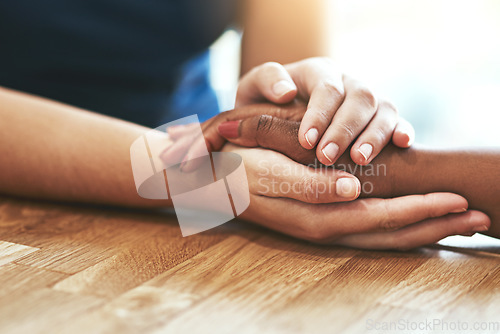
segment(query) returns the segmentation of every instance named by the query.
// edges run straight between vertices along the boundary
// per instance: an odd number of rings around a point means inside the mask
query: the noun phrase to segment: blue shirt
[[[206,49],[226,28],[234,18],[236,1],[232,0],[34,0],[16,0],[12,1],[0,1],[0,85],[50,98],[87,109],[152,127],[189,114],[198,113],[201,119],[206,119],[218,111],[215,95],[209,84],[208,75],[209,58]]]

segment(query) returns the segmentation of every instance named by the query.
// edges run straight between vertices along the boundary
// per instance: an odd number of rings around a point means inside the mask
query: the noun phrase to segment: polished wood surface
[[[439,244],[405,252],[363,251],[339,247],[319,246],[290,238],[253,225],[235,221],[197,235],[183,238],[175,218],[171,213],[54,204],[0,197],[0,333],[319,333],[340,333],[455,332],[452,326],[468,327],[463,333],[500,333],[500,241],[485,237],[452,237]]]

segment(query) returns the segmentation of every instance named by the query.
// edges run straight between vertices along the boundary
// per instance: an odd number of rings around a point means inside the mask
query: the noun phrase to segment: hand
[[[447,236],[456,234],[471,235],[475,226],[487,223],[487,217],[480,212],[452,213],[460,211],[467,206],[467,201],[459,195],[448,193],[439,193],[405,196],[392,199],[359,199],[352,202],[326,204],[337,200],[336,189],[339,185],[339,176],[330,169],[314,169],[295,162],[280,153],[260,148],[245,148],[227,144],[223,150],[235,152],[242,156],[247,174],[250,191],[250,206],[241,217],[277,231],[302,239],[318,243],[335,244],[368,249],[408,249],[435,242]]]
[[[326,165],[332,165],[353,142],[357,138],[351,149],[351,157],[356,164],[367,165],[392,138],[394,145],[401,147],[409,147],[414,139],[414,130],[408,122],[399,118],[396,108],[387,101],[377,100],[371,91],[360,82],[340,72],[330,58],[310,58],[283,66],[276,63],[267,63],[255,68],[242,78],[239,85],[236,101],[236,108],[244,105],[266,101],[278,104],[288,103],[297,98],[307,103],[307,110],[302,120],[298,134],[298,139],[302,147],[308,149],[316,148],[316,155],[320,162]]]
[[[165,149],[160,155],[161,159],[166,163],[173,161],[184,161],[182,168],[186,173],[197,168],[196,161],[191,158],[201,156],[205,152],[207,147],[211,151],[221,148],[227,140],[218,133],[226,134],[229,138],[237,136],[239,120],[255,116],[266,115],[271,115],[277,118],[298,121],[302,119],[305,112],[305,105],[297,100],[295,102],[279,106],[271,104],[257,104],[244,106],[234,110],[224,112],[201,124],[203,132],[203,136],[199,135],[199,128],[197,124],[177,126],[172,126],[167,129],[170,139],[175,141]],[[217,126],[221,124],[226,124],[224,129]]]
[[[234,128],[229,125],[222,129],[218,126],[225,121],[243,119],[256,114],[240,112],[238,108],[257,102],[270,101],[277,104],[301,103],[307,106],[301,118],[295,120],[302,121],[297,136],[301,146],[306,149],[316,148],[316,155],[320,162],[331,166],[357,137],[356,141],[351,148],[351,157],[356,164],[365,165],[371,162],[391,139],[396,146],[409,147],[414,139],[414,131],[410,124],[398,116],[396,108],[387,101],[377,101],[371,92],[359,82],[339,72],[329,58],[311,58],[284,66],[276,63],[267,63],[255,68],[241,79],[236,100],[237,109],[220,114],[202,124],[204,138],[194,138],[186,134],[186,129],[179,127],[168,131],[172,138],[185,137],[174,145],[174,151],[189,151],[186,155],[186,160],[207,146],[209,150],[219,150],[225,141],[220,130],[226,130],[224,136],[230,135]],[[290,119],[297,115],[288,116],[282,111],[279,118]]]

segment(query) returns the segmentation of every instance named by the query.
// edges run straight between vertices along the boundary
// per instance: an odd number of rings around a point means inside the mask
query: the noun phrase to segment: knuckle
[[[389,217],[383,217],[385,218],[380,221],[379,226],[380,230],[387,232],[395,231],[398,227],[397,228],[397,224],[393,218]]]
[[[329,124],[331,120],[331,116],[329,112],[325,110],[321,109],[314,111],[314,117],[318,123],[323,124]]]
[[[260,115],[258,119],[257,126],[257,133],[263,133],[265,134],[270,132],[272,127],[273,121],[273,117],[269,115]]]
[[[377,127],[372,130],[371,129],[372,133],[370,135],[371,138],[368,140],[373,143],[371,144],[378,145],[385,145],[390,139],[391,134],[392,136],[392,131],[386,131],[388,130],[381,127]]]
[[[436,197],[431,194],[424,194],[423,196],[423,200],[425,204],[427,207],[427,217],[431,218],[435,218],[440,216],[437,211],[438,206],[436,202]]]
[[[398,222],[394,216],[391,212],[388,206],[387,202],[384,201],[384,205],[383,208],[379,222],[379,229],[385,232],[389,232],[394,231],[399,228],[398,223]]]
[[[344,96],[344,91],[342,87],[337,83],[332,80],[326,80],[322,83],[322,87],[327,93],[328,91],[328,95],[333,96],[337,98],[343,98]]]
[[[340,132],[342,138],[346,138],[350,141],[356,136],[356,132],[355,130],[358,126],[357,122],[355,121],[354,121],[350,123],[341,123],[338,125],[338,129]]]
[[[267,62],[263,64],[259,66],[258,66],[257,70],[261,73],[265,75],[274,74],[282,69],[283,66],[280,64],[276,62]]]
[[[356,88],[355,94],[362,102],[368,106],[373,109],[376,109],[377,105],[377,101],[373,93],[367,88],[363,86],[362,86],[357,89]]]
[[[256,125],[254,125],[255,127],[255,140],[258,145],[259,146],[263,147],[267,147],[269,142],[268,137],[272,130],[274,119],[272,116],[268,115],[260,115],[257,119]]]
[[[392,102],[386,100],[382,100],[378,102],[378,105],[379,109],[383,108],[383,109],[393,113],[398,114],[399,112],[397,108]]]
[[[316,177],[306,176],[308,177],[303,177],[300,182],[300,188],[302,192],[304,199],[307,203],[318,203],[319,201],[319,196],[321,188],[319,179]]]

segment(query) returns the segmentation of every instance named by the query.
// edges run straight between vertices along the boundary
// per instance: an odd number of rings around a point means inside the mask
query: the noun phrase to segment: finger
[[[330,60],[325,58],[313,58],[308,60],[292,64],[286,67],[289,72],[296,83],[299,91],[304,99],[309,100],[306,113],[303,118],[299,131],[299,142],[305,149],[310,149],[314,148],[328,127],[331,121],[344,99],[344,86],[341,73],[337,71]]]
[[[300,145],[297,134],[300,124],[299,122],[285,120],[275,117],[267,115],[261,115],[246,119],[237,122],[221,124],[219,127],[219,133],[229,141],[240,146],[253,147],[259,146],[277,151],[302,164],[312,164],[316,163],[316,159],[314,151],[307,150]],[[228,130],[229,126],[233,129]]]
[[[351,157],[354,162],[360,165],[365,165],[371,162],[389,142],[392,136],[398,121],[397,109],[391,104],[385,101],[378,104],[378,109],[373,118],[351,148]]]
[[[268,62],[257,67],[252,70],[240,80],[238,87],[235,106],[238,107],[244,105],[263,101],[267,100],[277,104],[287,103],[293,100],[297,93],[297,87],[285,68],[281,64],[274,62]]]
[[[263,196],[256,196],[252,197],[254,207],[260,207],[260,210],[251,210],[242,217],[258,222],[265,222],[266,226],[284,233],[300,238],[319,243],[329,243],[343,236],[373,232],[391,232],[393,226],[400,228],[429,218],[442,216],[462,208],[467,201],[459,195],[448,193],[437,193],[426,195],[413,195],[386,200],[382,199],[360,199],[350,202],[331,204],[308,204],[285,198],[270,198]],[[280,216],[274,213],[280,211]]]
[[[174,141],[171,145],[161,152],[159,158],[163,161],[165,165],[174,165],[180,163],[184,165],[187,160],[194,159],[207,154],[207,150],[210,152],[211,147],[208,142],[201,140],[203,137],[202,127],[209,126],[218,115],[200,124],[198,123],[194,123],[183,125],[177,125],[168,127],[166,130],[170,137]],[[220,143],[221,147],[224,143]],[[219,139],[223,142],[225,140]]]
[[[413,127],[409,122],[402,118],[401,117],[397,125],[393,135],[392,140],[395,145],[399,147],[405,148],[410,147],[413,143],[415,139],[415,131]]]
[[[361,186],[358,179],[351,174],[343,171],[330,168],[316,168],[296,163],[283,155],[279,155],[268,150],[259,153],[259,161],[257,168],[255,180],[251,186],[255,194],[270,197],[289,198],[308,203],[330,203],[354,200],[359,196],[361,190]]]
[[[299,133],[299,140],[304,148],[310,149],[314,148],[318,141],[324,134],[331,122],[335,114],[344,100],[342,90],[344,89],[336,83],[326,82],[322,82],[313,89],[307,110],[302,121]]]
[[[194,128],[198,126],[198,124],[187,124],[185,125],[177,125],[168,127],[166,130],[169,136],[172,140],[176,140],[194,130]]]
[[[163,152],[161,158],[167,163],[173,159],[178,159],[180,154],[184,153],[182,170],[185,172],[193,171],[199,164],[202,160],[191,161],[195,158],[199,156],[208,149],[209,152],[221,149],[227,138],[232,138],[238,135],[239,119],[265,114],[274,115],[281,118],[288,119],[300,119],[304,111],[304,106],[300,104],[291,104],[279,106],[270,104],[254,104],[221,113],[201,125],[203,133],[201,136],[197,126],[191,127],[187,126],[181,130],[182,136],[177,133],[179,135],[173,145]],[[256,144],[243,146],[256,146]]]
[[[226,141],[218,132],[217,127],[222,123],[229,123],[222,127],[222,131],[226,133],[226,135],[231,136],[231,131],[234,131],[234,126],[231,126],[233,119],[240,119],[254,115],[259,115],[263,113],[268,113],[280,115],[289,109],[292,110],[292,107],[285,107],[281,108],[277,106],[269,104],[257,104],[239,108],[221,113],[214,117],[202,123],[201,126],[202,132],[198,131],[200,127],[196,124],[184,126],[176,126],[167,128],[167,132],[173,134],[175,141],[172,145],[162,152],[160,158],[167,164],[171,164],[179,161],[183,161],[183,170],[187,172],[195,169],[196,163],[187,163],[188,160],[192,160],[193,157],[197,157],[208,149],[209,152],[221,149]],[[293,110],[298,109],[296,106]]]
[[[186,159],[186,156],[193,144],[199,136],[199,131],[196,131],[185,134],[160,153],[160,159],[167,165],[173,165],[182,162]],[[205,148],[206,151],[206,145]]]
[[[319,142],[316,152],[318,158],[324,165],[332,165],[362,131],[370,121],[374,115],[377,108],[377,101],[371,92],[365,87],[355,80],[345,77],[344,83],[346,88],[346,96],[344,101],[335,115],[331,123]]]
[[[232,110],[226,111],[207,121],[202,124],[203,134],[210,150],[220,150],[228,138],[234,138],[238,133],[237,131],[240,120],[262,115],[269,115],[285,119],[301,120],[305,109],[304,105],[298,104],[277,105],[265,103],[263,104],[254,104],[241,107]]]
[[[203,135],[197,137],[195,141],[194,141],[182,160],[180,168],[182,172],[186,173],[191,172],[195,170],[203,163],[203,159],[196,159],[196,158],[204,156],[209,152],[213,152],[210,146],[209,148],[209,143],[205,139]]]
[[[464,213],[454,214],[449,214],[443,217],[427,219],[421,222],[413,224],[398,230],[391,232],[385,232],[358,234],[349,235],[338,239],[335,243],[341,244],[347,246],[366,249],[394,249],[405,250],[425,245],[434,243],[446,237],[453,235],[470,235],[476,232],[483,232],[490,226],[491,222],[488,216],[481,212],[472,210]]]
[[[449,213],[464,212],[468,206],[467,200],[459,195],[451,193],[428,193],[430,194],[405,196],[389,199],[366,199],[372,201],[364,203],[364,210],[371,216],[364,227],[367,232],[370,228],[374,231],[393,231],[422,220],[430,218],[434,218],[443,216]]]
[[[390,232],[429,218],[434,218],[443,216],[447,214],[460,211],[461,213],[467,206],[467,202],[465,198],[456,194],[450,193],[433,193],[424,195],[413,195],[400,197],[389,199],[380,199],[374,198],[357,200],[349,203],[341,203],[335,204],[336,208],[336,215],[338,223],[335,225],[324,221],[320,229],[324,235],[322,241],[327,243],[340,236],[360,233],[375,232]]]

